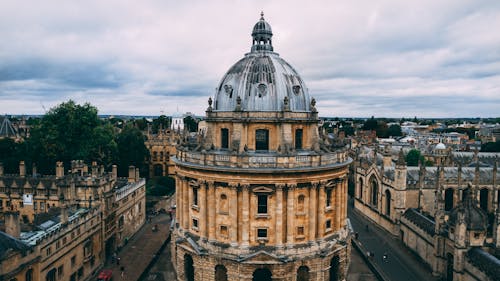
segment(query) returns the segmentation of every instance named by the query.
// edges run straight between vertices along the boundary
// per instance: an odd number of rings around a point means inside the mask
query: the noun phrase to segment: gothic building
[[[278,280],[344,280],[350,255],[350,233],[347,223],[347,178],[348,166],[351,161],[343,144],[331,144],[327,137],[319,133],[318,126],[319,121],[314,99],[309,96],[308,89],[294,68],[273,51],[271,27],[262,16],[253,28],[251,51],[228,70],[217,87],[214,102],[210,98],[206,112],[206,133],[193,138],[184,137],[178,147],[175,159],[177,216],[172,241],[172,259],[179,280],[255,280],[263,281]]]
[[[437,167],[425,167],[422,163],[417,167],[406,166],[403,150],[397,155],[391,155],[389,149],[381,150],[362,147],[357,151],[357,158],[353,164],[355,187],[355,208],[398,238],[430,267],[435,275],[445,280],[499,280],[500,272],[500,223],[500,195],[498,183],[499,173],[497,165],[500,153],[483,153],[453,152],[438,144],[434,152],[433,159],[441,165]]]
[[[164,129],[160,127],[157,134],[151,134],[149,128],[148,129],[147,138],[145,142],[145,147],[149,150],[150,156],[148,165],[149,167],[149,176],[150,178],[158,176],[168,176],[174,174],[174,164],[171,157],[175,155],[176,147],[175,147],[179,138],[179,134],[172,130]]]

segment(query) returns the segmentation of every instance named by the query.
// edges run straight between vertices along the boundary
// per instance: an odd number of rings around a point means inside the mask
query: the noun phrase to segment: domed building
[[[183,136],[174,159],[176,166],[176,195],[177,209],[176,222],[172,234],[172,259],[179,280],[260,280],[341,280],[345,278],[350,256],[350,237],[347,225],[347,171],[351,160],[343,143],[333,141],[321,133],[318,127],[319,121],[314,99],[309,96],[308,90],[298,72],[272,49],[272,27],[264,20],[263,15],[253,28],[251,51],[229,69],[217,87],[214,100],[210,98],[206,112],[206,132],[195,137]]]

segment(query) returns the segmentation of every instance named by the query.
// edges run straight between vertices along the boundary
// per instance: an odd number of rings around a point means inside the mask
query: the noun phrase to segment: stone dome
[[[287,110],[299,112],[306,112],[310,111],[310,99],[306,85],[294,68],[277,54],[272,51],[272,31],[270,25],[266,22],[262,15],[261,19],[255,25],[252,32],[253,44],[250,52],[232,66],[223,77],[216,90],[214,111],[235,111],[239,104],[238,110],[245,111],[280,111]]]
[[[461,215],[463,215],[463,219],[467,226],[467,230],[478,231],[486,231],[488,226],[488,219],[486,213],[480,208],[476,205],[470,193],[470,189],[464,191],[464,198],[462,202],[457,206],[451,210],[449,217],[448,224],[451,226],[455,226],[460,219]]]

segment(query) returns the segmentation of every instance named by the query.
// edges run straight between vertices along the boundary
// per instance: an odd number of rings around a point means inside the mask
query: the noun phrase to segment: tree
[[[0,160],[4,167],[4,173],[9,174],[13,174],[18,172],[19,162],[22,160],[28,160],[25,154],[25,143],[16,143],[13,139],[7,138],[3,138],[5,139],[0,139]]]
[[[143,134],[139,129],[132,126],[126,126],[120,133],[116,138],[116,141],[118,149],[118,172],[120,176],[128,176],[128,166],[132,165],[140,169],[141,173],[144,174],[146,173],[146,161],[149,156],[149,152],[144,144],[145,138]]]
[[[495,141],[497,142],[488,142],[481,145],[481,151],[484,152],[500,152],[500,141]]]
[[[190,132],[197,132],[198,130],[198,124],[197,120],[190,116],[188,116],[183,119],[185,128]]]
[[[406,159],[405,159],[408,166],[418,166],[419,164],[419,160],[423,162],[421,163],[424,163],[424,157],[422,156],[420,151],[416,149],[411,149],[406,156]]]
[[[376,119],[375,121],[375,119],[373,115],[372,117],[365,122],[362,128],[364,130],[376,130],[378,124]]]
[[[164,115],[162,115],[157,118],[153,119],[152,132],[152,133],[157,134],[160,128],[167,129],[170,127],[171,122],[171,118]]]
[[[387,123],[383,121],[379,121],[378,120],[376,129],[376,134],[377,136],[382,138],[386,138],[390,135],[388,135],[388,130]]]
[[[402,133],[400,125],[395,124],[388,126],[387,135],[390,136],[402,136]]]

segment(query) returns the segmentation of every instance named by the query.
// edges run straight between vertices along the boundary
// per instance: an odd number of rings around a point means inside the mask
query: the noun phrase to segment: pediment
[[[271,193],[275,191],[271,188],[264,186],[259,186],[254,188],[251,190],[255,193]]]

